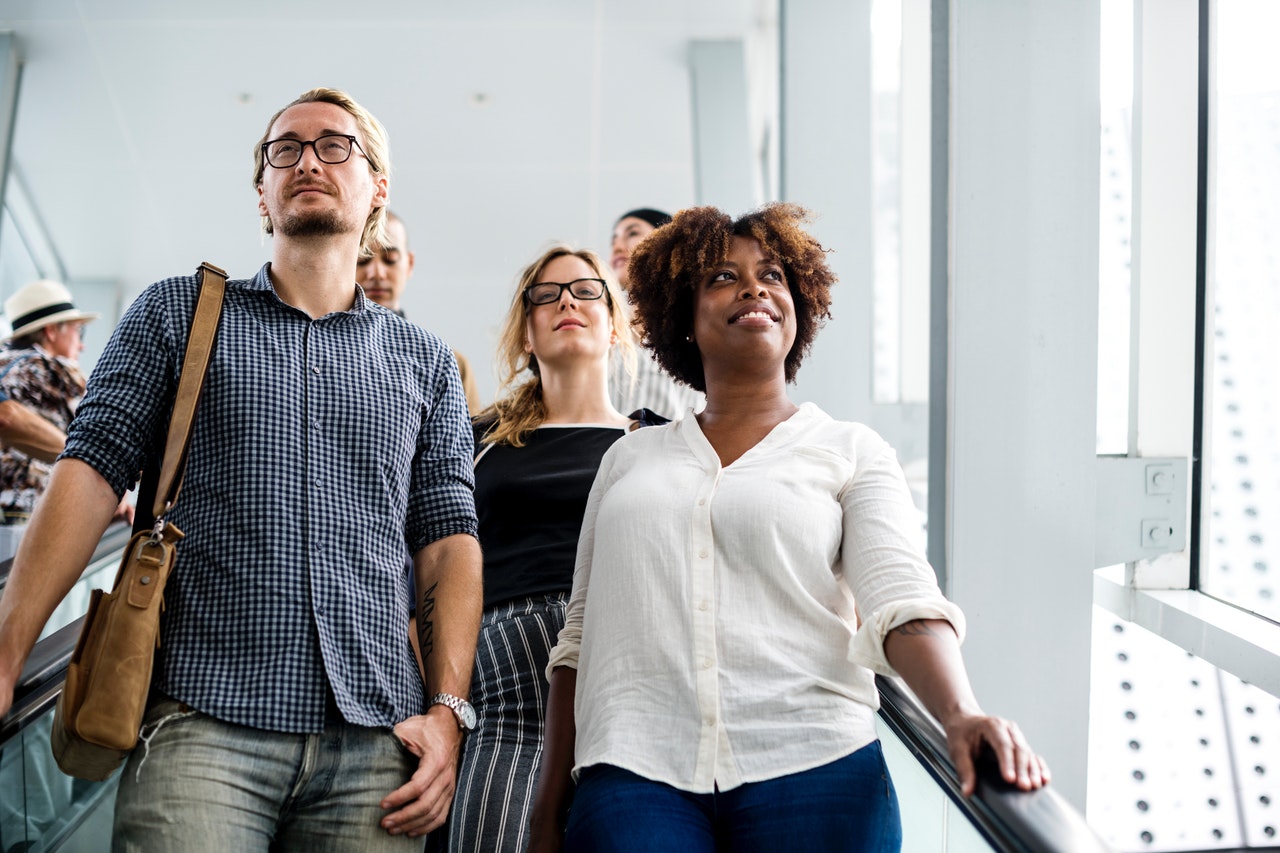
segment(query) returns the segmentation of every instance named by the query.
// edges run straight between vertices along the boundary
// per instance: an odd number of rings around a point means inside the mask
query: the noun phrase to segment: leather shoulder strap
[[[200,267],[201,285],[187,340],[152,511],[153,518],[159,519],[175,504],[179,493],[196,412],[214,345],[222,309],[227,275],[225,271],[205,261]]]

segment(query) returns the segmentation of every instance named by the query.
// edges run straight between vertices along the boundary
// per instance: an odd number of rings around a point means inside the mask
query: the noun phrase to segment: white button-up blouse
[[[631,433],[612,446],[602,461],[586,508],[566,622],[547,668],[577,667],[575,771],[600,762],[614,765],[683,790],[704,793],[818,767],[851,753],[875,740],[873,714],[879,702],[872,671],[894,674],[881,648],[887,631],[914,618],[946,618],[963,635],[963,614],[942,596],[922,551],[920,523],[894,452],[882,438],[864,425],[835,421],[813,404],[805,404],[754,447],[723,469],[694,417]]]

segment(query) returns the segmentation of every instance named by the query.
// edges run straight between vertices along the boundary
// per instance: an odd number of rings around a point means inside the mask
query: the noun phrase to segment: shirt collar
[[[254,291],[270,293],[283,304],[288,304],[283,302],[276,292],[270,278],[269,272],[271,264],[267,262],[261,267],[253,278],[245,281],[246,289]],[[356,292],[352,307],[346,311],[338,313],[351,314],[361,314],[368,311],[377,304],[367,298],[357,283],[353,280],[352,285]]]

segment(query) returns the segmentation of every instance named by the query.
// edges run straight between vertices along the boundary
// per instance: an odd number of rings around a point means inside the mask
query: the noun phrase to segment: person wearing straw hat
[[[17,400],[12,399],[0,388],[0,444],[10,446],[36,459],[50,463],[54,461],[64,448],[66,438],[65,433],[48,420]]]
[[[4,312],[13,330],[0,352],[0,392],[8,399],[24,405],[64,433],[85,391],[85,379],[77,360],[84,347],[82,339],[84,325],[100,316],[94,312],[81,311],[74,305],[68,288],[55,281],[39,280],[25,286],[4,301]],[[50,469],[47,463],[6,442],[0,455],[0,511],[5,525],[24,524],[47,483]]]

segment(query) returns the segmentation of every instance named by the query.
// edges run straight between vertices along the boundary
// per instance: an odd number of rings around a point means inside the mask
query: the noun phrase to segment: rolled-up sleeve
[[[156,437],[167,421],[178,371],[176,353],[180,352],[187,324],[174,318],[190,316],[197,286],[193,277],[169,279],[152,285],[131,304],[112,334],[90,378],[85,395],[68,430],[67,445],[59,458],[76,458],[91,466],[104,478],[119,498],[136,483],[148,454],[155,446]],[[174,334],[174,328],[181,329],[180,336]]]
[[[962,641],[966,625],[960,608],[945,598],[938,587],[935,574],[923,556],[921,523],[893,450],[876,437],[883,446],[874,452],[859,455],[854,475],[840,495],[844,530],[842,552],[845,574],[857,603],[859,625],[849,647],[849,659],[883,675],[897,675],[884,655],[883,644],[888,631],[916,619],[940,619],[949,621]]]
[[[406,541],[411,554],[444,537],[456,534],[477,535],[477,520],[474,500],[473,433],[458,367],[449,350],[441,344],[440,368],[433,374],[429,406],[425,410],[414,462],[406,522]]]

